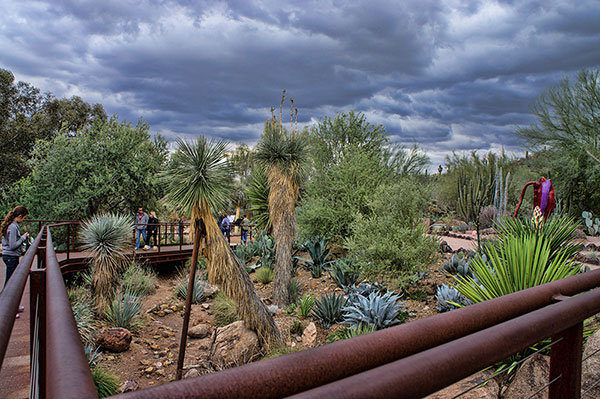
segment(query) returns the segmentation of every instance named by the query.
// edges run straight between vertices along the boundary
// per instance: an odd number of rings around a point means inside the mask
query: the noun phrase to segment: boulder
[[[254,331],[247,329],[242,321],[237,321],[217,330],[216,338],[211,358],[213,362],[221,367],[227,368],[245,364],[257,358],[260,352],[260,348],[257,335]]]
[[[205,282],[204,285],[204,289],[203,293],[206,298],[211,298],[215,296],[218,293],[219,289],[218,287],[207,282]]]
[[[126,329],[122,328],[109,328],[101,333],[95,344],[105,350],[112,352],[123,352],[128,350],[130,346],[132,338],[131,332]]]
[[[514,379],[503,394],[503,399],[516,399],[529,398],[536,392],[546,386],[549,380],[550,368],[548,358],[538,353],[523,363],[517,372]],[[535,398],[548,398],[548,389],[541,391]]]
[[[188,330],[188,336],[191,338],[198,338],[200,339],[205,338],[210,334],[211,330],[211,326],[207,324],[200,324],[193,327]]]
[[[587,392],[585,397],[600,397],[600,384],[592,388],[591,387],[600,380],[600,356],[596,352],[600,350],[600,331],[598,331],[588,338],[586,342],[583,354],[583,359],[585,359],[582,363],[582,392],[586,391],[591,388],[590,392]]]
[[[312,322],[311,321],[305,329],[304,329],[301,340],[302,340],[303,346],[308,347],[306,348],[315,346],[317,337],[317,332],[316,325]]]

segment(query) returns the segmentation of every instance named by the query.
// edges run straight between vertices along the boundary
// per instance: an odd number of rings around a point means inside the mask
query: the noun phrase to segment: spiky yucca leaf
[[[256,229],[270,232],[272,228],[271,221],[269,215],[269,204],[268,200],[270,190],[267,175],[263,168],[255,168],[251,176],[249,186],[246,192],[250,205],[249,209],[252,213]]]
[[[94,271],[91,286],[97,314],[103,314],[108,306],[114,291],[118,285],[119,272],[126,265],[126,251],[130,244],[130,233],[133,228],[131,219],[123,215],[110,213],[96,215],[83,223],[80,235],[83,250],[91,252],[91,264]]]
[[[162,180],[166,183],[166,199],[176,205],[186,213],[194,216],[203,199],[211,209],[220,210],[224,209],[231,191],[231,176],[230,167],[225,157],[227,146],[226,141],[210,141],[201,136],[194,142],[189,142],[182,140],[177,140],[177,150],[173,155],[167,169],[161,175]]]
[[[127,292],[117,294],[106,314],[106,318],[109,324],[113,327],[119,327],[131,330],[135,329],[142,324],[140,319],[141,307],[141,301],[139,297],[130,292],[126,291]]]

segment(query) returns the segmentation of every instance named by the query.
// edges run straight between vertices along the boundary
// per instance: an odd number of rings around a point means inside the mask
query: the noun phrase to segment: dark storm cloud
[[[600,5],[595,1],[416,1],[350,1],[334,0],[294,2],[269,0],[199,1],[170,0],[154,1],[82,1],[68,0],[25,2],[0,0],[0,67],[11,70],[19,80],[27,81],[58,96],[79,95],[89,102],[101,102],[109,112],[134,122],[141,117],[169,140],[203,134],[239,142],[255,143],[272,106],[278,109],[282,89],[295,98],[301,125],[353,109],[364,112],[371,123],[383,123],[392,141],[407,145],[418,144],[438,163],[451,150],[520,150],[522,145],[513,134],[515,126],[530,123],[529,106],[544,89],[584,68],[597,68],[600,63],[600,25]],[[284,122],[290,113],[284,111]]]

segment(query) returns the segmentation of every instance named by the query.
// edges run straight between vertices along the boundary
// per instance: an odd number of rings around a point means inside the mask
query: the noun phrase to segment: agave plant
[[[347,301],[347,300],[343,295],[327,294],[322,296],[320,300],[316,300],[312,311],[314,316],[320,321],[324,328],[328,329],[333,324],[342,320],[343,318],[343,308]]]
[[[106,319],[112,327],[119,327],[132,330],[138,327],[142,324],[140,319],[141,307],[141,301],[139,297],[133,293],[128,291],[118,293],[115,297],[106,313]]]
[[[309,252],[311,259],[300,257],[298,259],[305,261],[307,269],[309,270],[313,278],[317,278],[321,277],[322,273],[327,269],[328,265],[334,262],[329,260],[330,249],[326,240],[319,237],[315,237],[304,244],[305,249]]]
[[[455,288],[447,285],[447,284],[443,284],[437,288],[435,297],[438,301],[439,305],[436,309],[440,312],[444,312],[452,310],[457,308],[463,306],[470,304],[470,302]]]
[[[343,309],[344,313],[344,318],[343,323],[353,326],[364,325],[368,325],[377,330],[383,329],[400,323],[405,317],[402,310],[404,306],[403,303],[399,302],[400,296],[392,292],[388,292],[382,295],[376,292],[373,292],[366,297],[359,295],[352,297],[350,304]]]
[[[355,262],[350,259],[346,258],[341,258],[334,262],[333,262],[330,271],[329,269],[329,274],[338,287],[342,288],[347,293],[358,281],[360,274],[359,269]]]
[[[127,263],[126,251],[130,244],[130,233],[133,228],[132,221],[126,216],[109,213],[107,214],[99,214],[84,222],[79,236],[82,243],[82,250],[91,252],[91,261],[94,272],[92,280],[92,292],[97,314],[104,314],[109,305],[115,290],[119,284],[119,273]]]

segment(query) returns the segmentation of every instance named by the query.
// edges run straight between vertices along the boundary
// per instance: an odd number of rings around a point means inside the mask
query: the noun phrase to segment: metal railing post
[[[46,293],[45,289],[46,279],[46,269],[38,269],[30,271],[30,307],[32,316],[30,320],[30,370],[31,374],[30,397],[44,399],[46,390],[45,371],[45,357],[46,339]]]
[[[581,379],[583,328],[583,321],[559,333],[552,336],[552,342],[557,342],[551,347],[550,374],[549,380],[552,381],[559,376],[557,381],[551,384],[549,388],[549,399],[559,399],[564,398],[579,399],[581,392]]]

